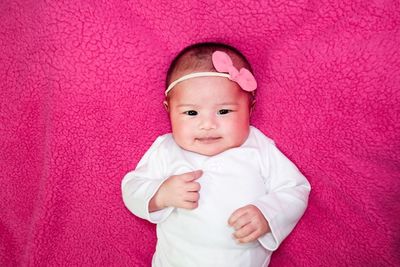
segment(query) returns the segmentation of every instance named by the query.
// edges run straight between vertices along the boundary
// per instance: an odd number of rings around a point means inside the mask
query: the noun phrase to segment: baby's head
[[[223,44],[213,43],[201,43],[187,47],[173,60],[167,74],[167,85],[165,105],[170,117],[174,140],[179,146],[186,150],[209,156],[213,156],[232,148],[241,146],[247,138],[249,133],[249,123],[251,110],[254,103],[253,97],[256,83],[251,71],[250,65],[244,56],[234,48]]]

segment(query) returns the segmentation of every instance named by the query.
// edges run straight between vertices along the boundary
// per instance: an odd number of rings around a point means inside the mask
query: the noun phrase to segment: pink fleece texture
[[[276,141],[277,145],[299,168],[308,178],[313,188],[306,213],[292,233],[272,256],[271,266],[400,266],[400,215],[400,130],[400,7],[398,1],[352,1],[346,0],[318,1],[192,1],[186,0],[164,1],[77,1],[7,0],[0,3],[0,266],[149,266],[156,242],[154,225],[135,217],[124,207],[121,197],[120,182],[125,173],[133,168],[157,136],[171,130],[162,104],[166,69],[173,58],[184,46],[201,41],[217,41],[230,44],[243,51],[252,63],[259,86],[252,123]]]

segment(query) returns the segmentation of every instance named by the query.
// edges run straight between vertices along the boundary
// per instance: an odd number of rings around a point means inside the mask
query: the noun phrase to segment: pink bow
[[[254,91],[257,87],[257,83],[252,73],[246,68],[241,68],[239,72],[233,65],[233,63],[231,59],[227,53],[220,51],[215,51],[212,55],[212,61],[215,68],[218,72],[224,72],[229,74],[229,79],[237,83],[244,90],[249,92]]]

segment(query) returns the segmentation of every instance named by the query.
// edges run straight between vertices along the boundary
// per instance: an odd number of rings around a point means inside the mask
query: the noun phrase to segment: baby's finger
[[[200,178],[203,173],[202,170],[197,170],[195,171],[182,174],[183,179],[188,182],[194,181],[195,180],[199,178]]]
[[[200,191],[201,185],[200,187],[200,183],[196,182],[191,182],[186,184],[187,188],[186,186],[187,191],[192,192],[196,192]]]
[[[244,227],[251,222],[251,220],[246,212],[245,214],[244,214],[240,217],[231,225],[236,231],[242,228],[243,227]]]
[[[195,192],[188,192],[185,196],[185,201],[193,202],[197,202],[199,199],[199,193]]]
[[[236,240],[240,243],[247,243],[252,242],[258,239],[260,235],[259,234],[257,231],[252,232],[249,236],[244,237]]]
[[[198,206],[198,202],[196,201],[185,201],[178,207],[180,208],[192,210],[192,209],[196,209]]]
[[[250,223],[248,224],[247,224],[243,227],[235,231],[236,232],[232,235],[238,240],[246,237],[253,233],[257,229]]]
[[[247,211],[246,207],[243,207],[238,209],[234,212],[233,213],[228,220],[228,224],[232,226],[235,224],[238,219],[247,213]]]

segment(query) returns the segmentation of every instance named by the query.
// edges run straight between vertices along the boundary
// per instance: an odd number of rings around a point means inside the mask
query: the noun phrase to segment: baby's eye
[[[218,111],[219,116],[220,115],[224,115],[229,113],[233,111],[232,110],[226,109],[222,109]]]
[[[185,111],[184,114],[191,116],[195,116],[199,113],[197,111],[193,110],[188,110],[190,111]]]

